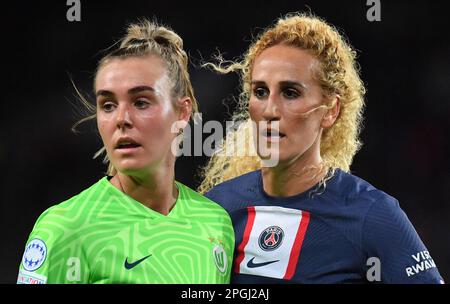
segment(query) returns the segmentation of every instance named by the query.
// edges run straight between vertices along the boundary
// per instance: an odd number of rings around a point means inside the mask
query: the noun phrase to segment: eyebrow
[[[307,89],[307,87],[304,83],[295,81],[282,81],[279,83],[283,86],[296,86],[300,87],[304,89]],[[257,80],[250,83],[253,85],[260,85],[265,84],[265,81],[261,81]]]
[[[155,92],[155,89],[149,86],[136,86],[138,87],[134,87],[128,90],[128,94],[131,95],[133,95],[144,91],[148,91]],[[107,96],[107,97],[116,95],[112,92],[107,90],[99,90],[96,92],[96,96]]]
[[[286,86],[298,86],[304,89],[307,89],[307,87],[303,82],[291,81],[281,81],[281,85]]]

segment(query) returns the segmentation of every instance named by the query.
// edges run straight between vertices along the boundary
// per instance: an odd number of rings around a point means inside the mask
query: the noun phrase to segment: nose
[[[267,99],[267,101],[266,105],[262,114],[263,118],[267,121],[276,121],[280,119],[280,113],[279,109],[278,100],[276,100],[276,96],[273,95],[275,94],[270,94]]]
[[[119,105],[116,118],[117,122],[117,127],[120,129],[128,128],[132,127],[132,122],[130,112],[127,105],[125,104],[121,104],[123,105]]]

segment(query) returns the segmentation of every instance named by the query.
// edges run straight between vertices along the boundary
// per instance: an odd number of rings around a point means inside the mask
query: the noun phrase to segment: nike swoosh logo
[[[139,264],[152,255],[152,254],[149,255],[144,257],[132,263],[130,263],[129,264],[128,259],[127,257],[124,264],[125,268],[129,270],[133,268]]]
[[[266,262],[258,263],[254,263],[253,261],[255,257],[253,257],[249,262],[248,260],[247,267],[250,268],[256,268],[265,266],[279,261],[279,260],[270,261]]]

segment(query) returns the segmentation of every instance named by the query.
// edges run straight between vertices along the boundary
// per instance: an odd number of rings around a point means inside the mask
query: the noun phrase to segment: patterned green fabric
[[[229,283],[234,246],[234,234],[231,221],[227,213],[222,207],[177,181],[179,196],[175,205],[167,216],[154,211],[118,190],[104,177],[91,187],[68,200],[45,211],[38,219],[28,240],[19,272],[18,283],[222,283]]]

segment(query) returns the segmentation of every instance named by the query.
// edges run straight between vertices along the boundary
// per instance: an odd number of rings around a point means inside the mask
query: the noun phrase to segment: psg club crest
[[[282,229],[280,227],[276,226],[272,226],[267,228],[260,234],[259,238],[258,243],[261,249],[265,251],[272,251],[278,248],[282,243],[284,237],[284,233]]]
[[[47,248],[45,244],[42,240],[36,238],[31,240],[26,247],[22,262],[24,269],[28,271],[34,271],[41,267],[44,262],[46,258],[47,252]]]

